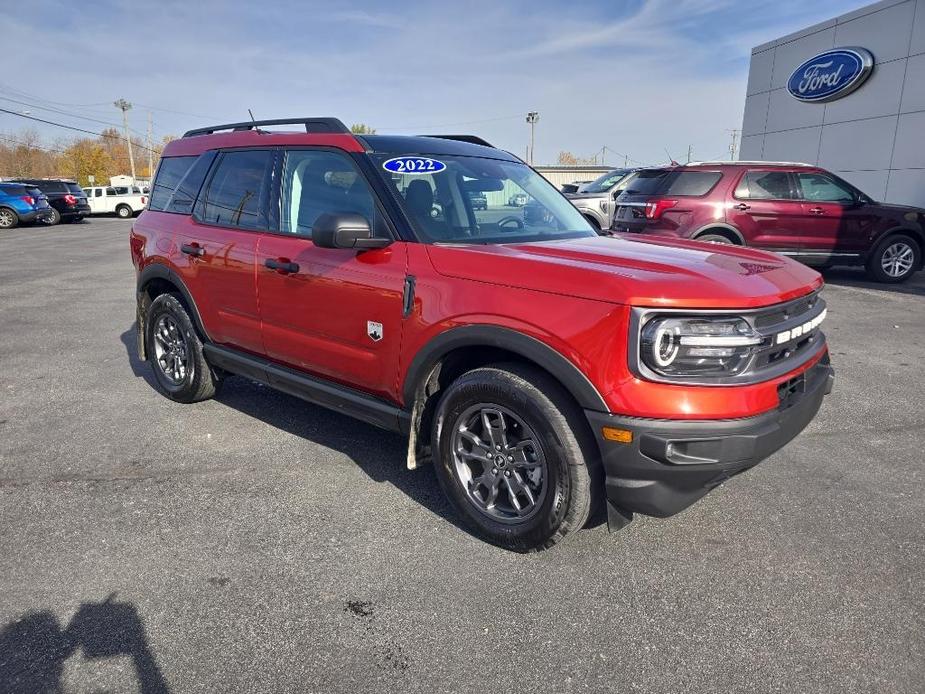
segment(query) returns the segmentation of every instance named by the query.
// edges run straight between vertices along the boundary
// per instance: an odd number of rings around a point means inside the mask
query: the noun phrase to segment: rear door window
[[[157,170],[150,197],[148,208],[150,210],[161,211],[165,209],[167,204],[178,185],[197,159],[195,156],[176,157],[162,158]]]
[[[23,185],[2,185],[0,188],[0,193],[13,196],[22,196],[27,195],[27,188]]]
[[[272,152],[268,150],[236,150],[224,152],[216,166],[204,195],[197,206],[197,218],[209,224],[250,229],[267,229],[265,179],[272,157]]]
[[[784,171],[748,171],[742,178],[738,185],[734,194],[736,198],[760,200],[786,200],[795,199],[793,192],[791,173]]]

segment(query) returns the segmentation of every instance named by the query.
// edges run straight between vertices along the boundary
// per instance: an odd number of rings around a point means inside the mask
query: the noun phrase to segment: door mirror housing
[[[312,240],[315,245],[322,248],[366,250],[386,247],[392,243],[390,239],[374,237],[368,221],[361,215],[349,213],[324,213],[317,218],[312,228]]]

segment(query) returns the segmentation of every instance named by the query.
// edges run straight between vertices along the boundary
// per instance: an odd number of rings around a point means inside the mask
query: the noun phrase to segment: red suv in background
[[[819,273],[792,260],[756,250],[646,237],[602,239],[569,201],[520,159],[473,137],[355,136],[335,118],[229,124],[193,131],[165,146],[147,208],[134,224],[129,240],[137,277],[137,332],[140,356],[150,362],[156,385],[170,399],[188,403],[210,398],[229,373],[244,376],[408,437],[407,467],[433,461],[442,488],[461,517],[491,542],[519,551],[546,548],[584,524],[605,503],[611,528],[621,527],[636,513],[667,517],[689,506],[725,480],[755,465],[797,435],[815,415],[834,379],[821,326],[826,315]],[[535,218],[506,204],[515,195],[526,195],[545,210]],[[304,132],[268,132],[264,125],[299,124]],[[345,488],[344,503],[363,503]]]
[[[925,210],[876,202],[852,185],[826,170],[802,164],[763,162],[710,162],[640,170],[618,198],[612,230],[756,247],[791,256],[807,264],[822,267],[834,265],[865,265],[871,277],[882,282],[902,282],[922,267],[925,244]]]

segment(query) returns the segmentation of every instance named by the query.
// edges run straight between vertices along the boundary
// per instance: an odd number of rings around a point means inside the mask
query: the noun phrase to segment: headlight
[[[658,375],[673,378],[696,377],[719,377],[734,376],[746,370],[760,347],[767,339],[753,329],[752,325],[744,318],[732,316],[714,317],[676,317],[654,316],[643,325],[640,335],[639,351],[642,364]]]

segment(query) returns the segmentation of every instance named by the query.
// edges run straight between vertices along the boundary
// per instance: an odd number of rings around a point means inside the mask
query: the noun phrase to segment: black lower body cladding
[[[617,529],[629,522],[634,512],[663,518],[680,512],[728,479],[758,464],[798,435],[814,417],[834,384],[834,372],[826,354],[803,374],[781,385],[781,405],[776,409],[754,417],[728,420],[661,420],[626,417],[585,410],[586,415],[598,441],[605,473],[610,529]],[[602,427],[613,427],[633,432],[631,443],[621,443],[603,439]]]

